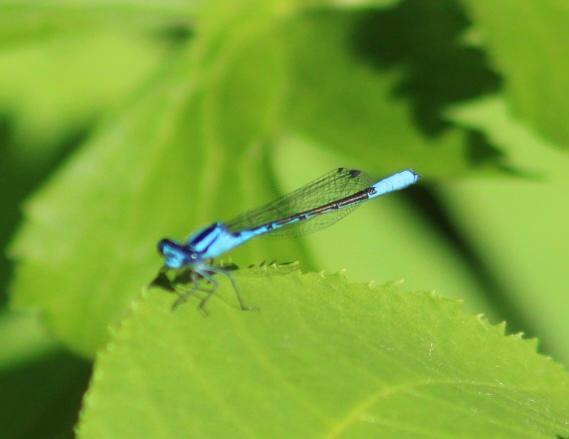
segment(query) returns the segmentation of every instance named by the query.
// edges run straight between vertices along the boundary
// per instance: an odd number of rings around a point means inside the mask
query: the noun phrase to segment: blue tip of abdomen
[[[378,196],[395,191],[404,189],[416,183],[421,179],[420,175],[411,169],[406,169],[385,178],[376,183],[372,186],[376,191],[370,198]]]

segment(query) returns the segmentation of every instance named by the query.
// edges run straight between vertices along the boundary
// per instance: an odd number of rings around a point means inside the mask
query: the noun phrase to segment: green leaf
[[[35,38],[46,34],[63,31],[70,32],[76,32],[91,28],[106,26],[114,27],[118,29],[133,28],[159,29],[165,25],[180,24],[186,24],[193,14],[195,2],[190,0],[147,0],[141,1],[119,0],[80,0],[71,2],[67,0],[0,0],[0,42],[12,42],[16,40]]]
[[[566,29],[569,18],[569,3],[557,0],[546,0],[538,2],[531,0],[505,0],[498,2],[486,0],[462,0],[468,9],[497,70],[505,77],[505,88],[509,106],[515,115],[551,140],[565,147],[569,147],[569,102],[566,98],[566,93],[569,88],[569,34]]]
[[[480,318],[465,315],[457,303],[428,294],[396,292],[390,288],[348,283],[341,277],[312,274],[275,275],[269,271],[260,276],[242,274],[237,278],[248,301],[261,309],[256,312],[242,312],[214,299],[209,304],[210,317],[204,318],[194,307],[196,300],[171,312],[171,296],[161,293],[146,294],[119,328],[108,348],[99,355],[91,387],[86,398],[79,428],[79,438],[122,437],[278,437],[336,437],[342,435],[362,437],[423,437],[500,438],[527,437],[548,439],[569,433],[569,376],[559,365],[535,353],[535,343],[522,340],[519,336],[504,336],[504,325],[493,327]],[[233,292],[225,283],[220,294],[228,299]]]
[[[453,219],[464,232],[465,236],[485,259],[502,285],[507,286],[511,302],[518,304],[537,334],[547,343],[545,348],[565,364],[569,364],[569,328],[566,323],[569,300],[565,281],[569,256],[569,236],[563,232],[569,222],[569,207],[565,202],[569,188],[569,157],[557,149],[549,148],[538,136],[533,136],[525,126],[514,121],[503,99],[497,97],[474,102],[454,109],[451,115],[455,121],[482,130],[504,149],[514,151],[519,165],[537,174],[537,178],[459,182],[441,189],[445,194]]]
[[[146,283],[151,281],[161,263],[155,248],[156,242],[165,235],[181,238],[190,231],[217,218],[236,214],[245,206],[253,206],[268,198],[275,192],[263,146],[274,118],[282,86],[279,81],[282,72],[278,39],[273,38],[262,20],[248,23],[247,31],[240,40],[204,38],[180,55],[179,59],[161,77],[161,82],[134,103],[115,121],[110,121],[27,206],[27,221],[13,248],[13,254],[21,260],[13,286],[13,304],[18,307],[42,309],[53,332],[77,352],[88,356],[107,339],[107,325],[121,319],[130,301]],[[259,241],[236,254],[253,263],[267,244]],[[299,254],[297,242],[284,241],[272,247],[285,257]],[[248,73],[252,69],[262,71],[264,76],[253,84]]]
[[[57,344],[55,340],[45,332],[45,328],[41,325],[37,316],[24,313],[15,313],[4,310],[0,314],[0,372],[55,350]]]
[[[362,45],[366,44],[376,51],[381,41],[371,33],[377,20],[381,19],[387,26],[390,22],[387,14],[380,11],[375,14],[347,13],[331,13],[311,14],[292,23],[289,34],[294,43],[292,68],[295,76],[292,85],[293,99],[289,115],[288,128],[291,133],[331,148],[355,162],[379,173],[389,173],[396,169],[411,167],[416,168],[426,177],[448,177],[474,170],[496,170],[501,164],[494,153],[484,160],[474,160],[473,157],[484,157],[488,146],[471,143],[470,133],[455,127],[448,127],[436,135],[427,136],[419,128],[409,102],[399,91],[407,67],[403,62],[397,70],[374,65],[389,62],[365,55]],[[433,13],[435,19],[444,19]],[[436,102],[436,97],[426,98]],[[440,26],[449,26],[443,21]]]
[[[18,147],[16,152],[22,161],[31,160],[45,161],[47,147],[83,129],[104,111],[114,109],[128,96],[138,90],[167,55],[165,44],[119,32],[83,33],[57,38],[44,39],[4,48],[0,53],[0,109],[9,116],[12,123],[13,139]]]
[[[314,7],[324,7],[342,9],[373,8],[383,8],[392,6],[401,0],[304,0],[298,2],[304,7],[310,5],[314,5]]]

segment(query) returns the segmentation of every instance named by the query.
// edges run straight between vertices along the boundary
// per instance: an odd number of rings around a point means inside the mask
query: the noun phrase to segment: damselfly
[[[319,230],[332,224],[345,216],[364,201],[406,188],[419,180],[419,175],[409,168],[377,181],[371,179],[357,169],[337,168],[295,191],[259,208],[246,213],[230,221],[214,223],[197,231],[183,242],[179,242],[169,239],[162,239],[158,244],[158,249],[164,259],[164,265],[157,280],[169,270],[188,269],[182,273],[192,285],[190,289],[181,294],[175,303],[174,307],[185,301],[190,295],[197,291],[206,291],[207,295],[201,301],[199,307],[203,310],[208,301],[216,291],[218,283],[214,276],[218,274],[226,276],[230,281],[236,293],[241,309],[249,309],[244,302],[237,284],[230,273],[236,267],[214,265],[212,260],[256,237],[267,234],[283,236]],[[208,283],[209,288],[201,287],[204,280]]]

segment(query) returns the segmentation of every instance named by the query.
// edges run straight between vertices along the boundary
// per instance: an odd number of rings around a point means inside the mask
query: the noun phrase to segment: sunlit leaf
[[[13,141],[19,148],[14,153],[23,163],[27,160],[45,161],[49,146],[66,139],[84,129],[105,111],[115,110],[126,97],[138,90],[164,60],[168,52],[164,43],[117,32],[101,34],[83,34],[35,41],[6,48],[0,52],[0,109],[10,118]]]
[[[90,28],[98,28],[106,26],[121,29],[130,28],[155,30],[165,26],[179,24],[188,25],[196,2],[191,0],[146,0],[142,1],[122,0],[80,0],[76,1],[58,0],[0,0],[0,44],[40,37],[58,32],[80,32]]]
[[[535,345],[516,336],[504,336],[504,326],[492,327],[481,318],[465,315],[458,304],[429,294],[395,292],[389,288],[347,283],[341,276],[322,277],[316,274],[271,275],[242,275],[237,278],[249,301],[259,307],[259,311],[241,312],[217,300],[210,301],[209,318],[202,317],[191,301],[173,313],[170,309],[171,297],[164,293],[152,293],[135,305],[106,350],[99,356],[91,389],[87,395],[79,431],[79,438],[120,437],[272,437],[284,435],[298,437],[415,437],[508,438],[524,436],[547,439],[569,433],[569,377],[559,365],[535,353]],[[223,297],[231,293],[230,288],[223,288]]]

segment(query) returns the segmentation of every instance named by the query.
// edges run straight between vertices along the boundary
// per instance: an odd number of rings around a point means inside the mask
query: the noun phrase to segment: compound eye
[[[168,249],[172,248],[174,245],[173,241],[172,241],[168,239],[164,239],[160,240],[157,246],[159,253],[163,255],[168,251]]]
[[[163,257],[165,265],[169,268],[178,269],[189,263],[191,258],[191,253],[186,247],[182,246],[174,241],[167,239],[162,239],[158,244],[158,250]]]

